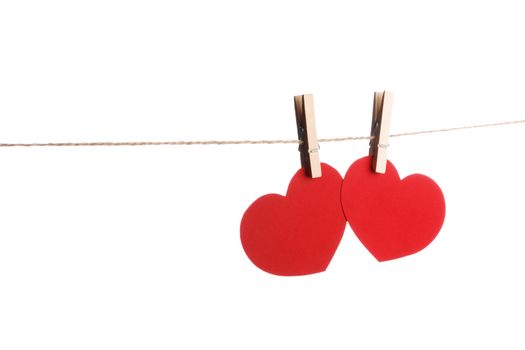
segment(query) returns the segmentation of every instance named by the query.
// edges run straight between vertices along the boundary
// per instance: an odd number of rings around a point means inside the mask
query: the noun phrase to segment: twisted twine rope
[[[297,144],[302,141],[296,140],[289,140],[281,139],[279,140],[225,140],[177,141],[137,141],[109,142],[105,141],[101,142],[63,142],[41,143],[0,143],[0,147],[84,147],[99,146],[103,147],[110,146],[182,146],[205,145],[246,145],[269,144]],[[400,137],[463,130],[470,129],[494,127],[508,125],[525,123],[525,120],[515,120],[495,123],[483,124],[446,128],[427,130],[391,134],[390,137]],[[320,138],[318,142],[336,142],[362,140],[369,140],[374,137],[368,136],[348,136],[350,137],[328,138]]]

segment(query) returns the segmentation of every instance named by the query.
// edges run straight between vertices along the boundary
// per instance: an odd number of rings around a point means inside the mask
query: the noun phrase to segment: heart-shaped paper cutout
[[[385,175],[371,171],[371,157],[365,157],[353,163],[348,170],[345,176],[342,188],[341,199],[345,215],[351,227],[359,239],[378,261],[384,261],[394,259],[413,254],[423,249],[431,243],[439,232],[443,224],[445,216],[445,202],[443,194],[438,185],[429,177],[418,174],[413,174],[401,180],[395,167],[388,161]]]
[[[322,163],[322,177],[318,178],[307,177],[303,169],[299,169],[290,182],[286,196],[275,194],[268,194],[257,199],[245,212],[241,222],[240,232],[242,245],[247,255],[254,264],[264,271],[277,275],[288,276],[306,275],[325,271],[331,260],[341,240],[346,224],[340,201],[340,194],[342,179],[339,173],[327,164]]]

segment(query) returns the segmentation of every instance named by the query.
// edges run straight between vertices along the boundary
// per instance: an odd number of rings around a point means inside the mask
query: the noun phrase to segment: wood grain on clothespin
[[[393,93],[388,91],[382,92],[375,92],[374,97],[373,114],[372,119],[370,149],[369,153],[372,159],[371,165],[374,172],[384,174],[386,170],[387,160],[387,152],[389,145],[389,136],[390,128],[393,97]]]
[[[313,101],[313,95],[310,94],[295,96],[294,98],[298,136],[300,143],[299,148],[301,160],[301,164],[307,175],[313,178],[318,178],[322,176],[319,152],[319,146],[317,136],[315,121],[315,117]]]

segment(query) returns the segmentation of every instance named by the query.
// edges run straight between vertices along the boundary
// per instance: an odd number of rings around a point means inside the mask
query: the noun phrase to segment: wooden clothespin
[[[383,174],[386,172],[387,158],[387,150],[389,146],[389,135],[390,129],[393,93],[388,91],[382,92],[375,92],[374,96],[373,113],[372,119],[370,149],[369,153],[372,159],[371,165],[374,172]]]
[[[299,148],[301,160],[301,164],[307,175],[312,178],[318,178],[322,176],[319,152],[319,148],[316,130],[315,117],[312,94],[295,96],[294,99],[298,136],[300,143]]]

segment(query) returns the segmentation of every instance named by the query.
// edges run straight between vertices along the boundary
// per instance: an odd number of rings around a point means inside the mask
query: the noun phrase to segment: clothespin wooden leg
[[[300,143],[299,149],[301,157],[301,165],[305,170],[306,174],[312,178],[318,178],[322,176],[319,152],[319,148],[316,130],[315,117],[312,94],[295,96],[294,99],[298,136]]]
[[[371,133],[372,138],[370,142],[370,155],[372,159],[371,165],[374,172],[383,174],[386,172],[387,158],[387,150],[389,146],[389,137],[391,117],[393,97],[393,93],[388,91],[374,93],[374,100]]]

